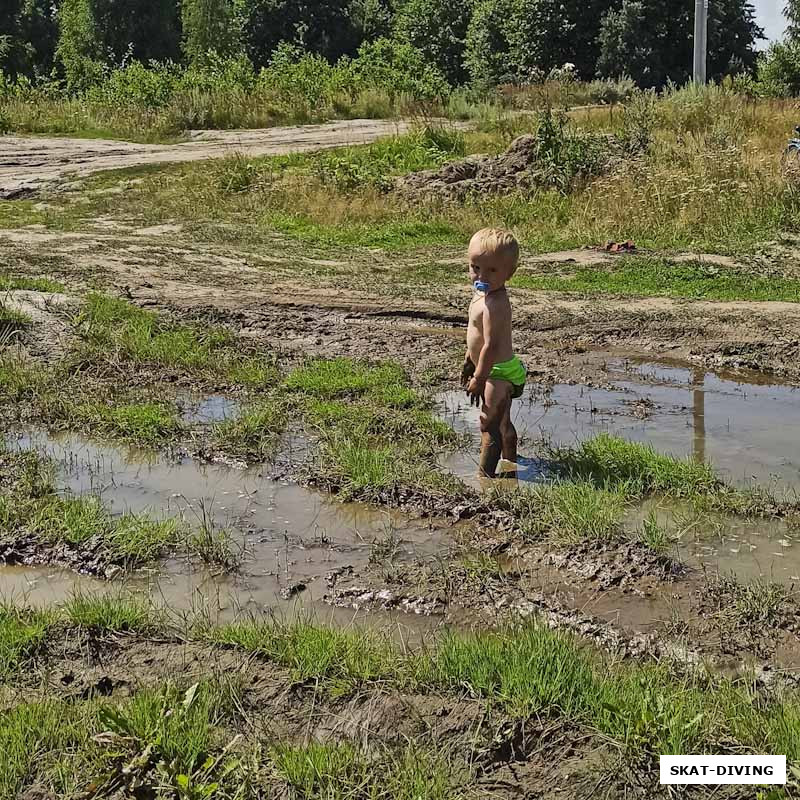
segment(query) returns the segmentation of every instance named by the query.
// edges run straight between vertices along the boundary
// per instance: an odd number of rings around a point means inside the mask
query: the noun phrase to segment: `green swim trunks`
[[[507,381],[512,384],[512,399],[518,398],[522,395],[527,374],[526,368],[516,355],[508,360],[494,365],[489,374],[489,378]]]

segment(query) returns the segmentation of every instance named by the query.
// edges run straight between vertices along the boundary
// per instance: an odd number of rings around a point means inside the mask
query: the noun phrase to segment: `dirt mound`
[[[505,152],[497,156],[473,155],[462,160],[448,163],[438,169],[418,172],[399,178],[394,186],[396,190],[411,197],[434,196],[449,200],[459,200],[471,194],[504,193],[520,190],[525,191],[544,185],[556,185],[583,175],[606,171],[618,148],[613,137],[597,137],[596,141],[584,140],[583,155],[571,162],[560,161],[559,154],[554,154],[538,135],[526,134],[516,138]]]

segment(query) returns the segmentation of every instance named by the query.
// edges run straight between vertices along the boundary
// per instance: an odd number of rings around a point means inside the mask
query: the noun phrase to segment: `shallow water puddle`
[[[674,552],[679,559],[697,567],[724,574],[734,574],[742,581],[761,579],[787,584],[800,583],[800,535],[783,520],[769,519],[746,519],[720,514],[695,513],[688,505],[660,499],[649,500],[628,514],[624,524],[630,529],[636,529],[648,515],[653,514],[658,523],[675,538]]]
[[[210,395],[198,398],[189,396],[182,398],[182,405],[181,420],[187,424],[208,424],[237,417],[241,409],[237,402],[223,395]]]
[[[759,374],[714,373],[677,362],[660,363],[591,353],[586,359],[604,359],[610,385],[602,389],[560,383],[551,389],[529,383],[521,401],[514,404],[513,419],[521,438],[520,453],[526,453],[525,437],[569,444],[606,432],[632,440],[651,444],[657,451],[709,460],[723,479],[744,486],[755,482],[770,485],[780,490],[800,490],[800,390],[767,380]],[[680,535],[676,554],[693,565],[736,575],[744,580],[762,577],[788,584],[800,579],[800,538],[781,521],[751,520],[706,515],[693,520],[688,510],[674,505],[657,509],[659,522]],[[477,460],[479,448],[478,413],[461,391],[442,394],[440,416],[459,431],[471,434],[471,448],[448,456],[443,464],[475,487],[485,487],[486,482],[477,478]],[[537,481],[546,477],[546,463],[521,455],[516,480]],[[631,514],[625,525],[636,528],[652,508],[649,504]],[[501,461],[500,472],[513,466]]]
[[[606,432],[653,445],[659,451],[711,461],[721,477],[739,486],[753,481],[800,489],[800,390],[754,374],[715,373],[678,362],[658,363],[592,354],[586,358],[605,360],[610,385],[605,388],[589,388],[583,385],[557,384],[550,389],[529,383],[521,400],[514,403],[512,416],[521,437],[549,438],[555,443],[568,444]],[[473,444],[470,453],[458,453],[445,463],[456,473],[471,480],[477,471],[478,437],[478,410],[470,406],[462,390],[441,394],[441,416],[457,430],[472,433]],[[542,472],[535,462],[525,462],[520,478],[534,479]],[[520,450],[523,455],[527,447],[523,438]]]
[[[170,560],[150,571],[142,570],[125,579],[130,588],[145,589],[175,610],[188,610],[204,604],[227,615],[246,608],[296,609],[298,605],[330,616],[333,612],[319,601],[333,590],[325,578],[333,571],[364,567],[380,543],[390,543],[397,564],[445,551],[450,544],[445,530],[359,504],[341,504],[289,482],[269,479],[261,470],[241,470],[218,464],[206,464],[187,458],[172,461],[137,451],[102,445],[73,434],[52,436],[38,432],[10,438],[6,446],[37,450],[50,456],[59,467],[58,480],[61,489],[78,494],[96,492],[115,513],[127,512],[180,515],[195,526],[204,513],[219,527],[227,528],[244,554],[239,575],[216,575],[213,570],[183,559]],[[5,568],[0,568],[0,594],[25,594],[31,603],[62,601],[75,587],[108,588],[109,583],[50,568]],[[354,612],[342,611],[337,616],[350,619]]]

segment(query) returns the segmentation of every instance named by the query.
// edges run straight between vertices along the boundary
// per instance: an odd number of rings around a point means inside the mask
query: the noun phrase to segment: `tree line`
[[[0,7],[0,67],[7,76],[62,80],[73,90],[101,81],[110,70],[135,60],[192,64],[212,52],[221,57],[246,55],[256,68],[268,65],[282,42],[332,61],[356,54],[361,44],[385,37],[416,48],[452,87],[468,84],[478,87],[540,80],[569,62],[580,79],[628,76],[644,87],[660,87],[670,81],[680,84],[690,78],[694,0],[417,0],[146,0],[2,0]],[[757,44],[763,37],[749,0],[710,0],[708,74],[712,79],[755,71]]]

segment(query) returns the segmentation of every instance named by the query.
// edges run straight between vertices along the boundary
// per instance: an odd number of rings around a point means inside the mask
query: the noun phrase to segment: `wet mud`
[[[343,504],[302,486],[272,477],[266,468],[242,469],[222,464],[204,463],[188,457],[171,458],[147,452],[102,445],[75,434],[49,435],[41,430],[7,437],[7,448],[34,449],[50,457],[57,467],[57,487],[66,494],[99,496],[112,512],[181,517],[190,526],[209,521],[215,530],[227,530],[242,562],[235,574],[225,574],[179,553],[152,569],[123,574],[89,547],[74,552],[64,548],[47,548],[40,542],[20,542],[7,544],[4,561],[15,566],[0,569],[0,585],[4,595],[22,597],[37,605],[63,601],[74,589],[102,590],[105,582],[39,565],[44,562],[104,577],[124,578],[127,589],[148,592],[158,604],[185,611],[208,606],[224,617],[249,609],[297,613],[301,607],[330,615],[330,609],[321,603],[341,573],[365,566],[379,552],[391,551],[394,562],[401,564],[448,551],[450,525],[444,521],[408,519],[407,515],[354,503]],[[216,404],[216,414],[222,409],[217,399],[205,400],[192,413]]]

